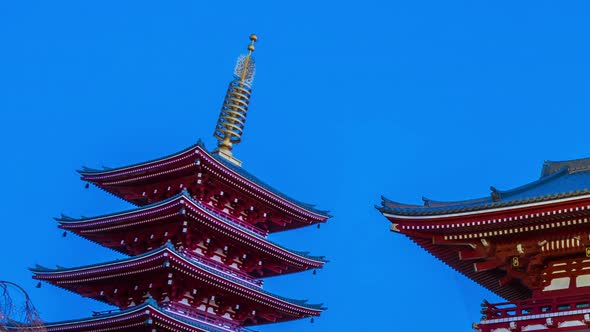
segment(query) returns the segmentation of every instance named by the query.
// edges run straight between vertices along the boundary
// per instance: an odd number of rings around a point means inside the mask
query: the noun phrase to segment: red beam
[[[499,261],[497,261],[491,260],[493,261],[477,262],[473,264],[475,272],[480,272],[490,270],[501,266],[505,264],[504,263]]]
[[[459,250],[459,259],[462,260],[467,260],[482,259],[487,257],[488,256],[484,253],[476,250]]]
[[[270,218],[267,220],[271,221],[271,222],[283,227],[287,225],[287,222],[278,218]]]
[[[271,322],[276,322],[277,318],[276,315],[272,314],[268,313],[270,314],[264,313],[260,313],[259,316]]]
[[[284,273],[282,272],[288,268],[284,266],[271,265],[267,265],[263,267],[265,267],[270,270],[276,273],[280,273],[278,274]]]

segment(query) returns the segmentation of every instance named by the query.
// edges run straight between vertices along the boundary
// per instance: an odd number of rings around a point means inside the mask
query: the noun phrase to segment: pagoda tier
[[[493,188],[489,197],[456,202],[441,202],[424,198],[424,206],[397,203],[384,198],[382,206],[378,208],[391,222],[391,230],[405,235],[439,259],[498,295],[512,302],[499,304],[485,303],[483,312],[487,316],[475,327],[481,331],[500,331],[528,330],[557,328],[561,331],[578,330],[578,323],[585,324],[585,319],[577,319],[588,313],[582,311],[590,301],[590,193],[590,158],[566,162],[546,162],[540,179],[512,190],[502,191]]]
[[[169,243],[160,248],[132,258],[101,264],[69,269],[62,268],[50,269],[39,267],[33,269],[35,279],[42,280],[85,296],[123,308],[131,307],[152,297],[159,303],[174,307],[184,306],[198,313],[206,314],[210,313],[234,323],[238,326],[286,321],[300,318],[318,316],[324,308],[319,305],[308,305],[303,301],[286,299],[263,290],[254,278],[249,280],[230,271],[177,251]]]
[[[160,306],[152,299],[148,299],[142,304],[123,310],[116,310],[100,313],[95,313],[93,317],[75,320],[47,323],[42,327],[43,331],[52,332],[65,331],[88,332],[100,332],[115,331],[138,332],[171,331],[184,332],[246,332],[252,330],[241,328],[228,320],[218,318],[213,315],[199,313],[185,305],[178,305],[174,306],[167,304]],[[9,327],[7,331],[20,331],[23,327]],[[35,328],[28,327],[27,331],[35,331]]]
[[[311,205],[299,202],[283,194],[267,185],[241,168],[214,154],[209,153],[201,141],[195,145],[173,155],[156,160],[135,165],[113,169],[97,170],[85,168],[79,172],[83,179],[119,197],[139,206],[155,203],[175,195],[186,188],[196,200],[212,203],[221,210],[265,232],[274,232],[306,226],[312,224],[325,222],[329,217],[326,211],[317,210]]]
[[[243,221],[222,212],[212,204],[204,204],[191,198],[185,189],[179,194],[158,203],[128,211],[94,218],[76,219],[65,217],[58,219],[61,228],[75,233],[92,241],[126,254],[136,255],[161,246],[170,241],[178,248],[190,251],[196,256],[200,256],[221,262],[229,268],[245,272],[254,277],[265,277],[317,268],[321,268],[326,261],[321,257],[316,257],[286,249],[266,239],[263,233]]]

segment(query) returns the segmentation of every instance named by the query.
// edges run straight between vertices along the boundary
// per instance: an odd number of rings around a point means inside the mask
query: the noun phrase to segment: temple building
[[[63,215],[57,219],[60,228],[128,256],[120,260],[72,268],[51,269],[39,266],[32,269],[35,279],[114,306],[118,309],[96,314],[88,318],[45,324],[47,331],[179,331],[193,332],[248,331],[249,326],[317,317],[325,308],[320,304],[310,304],[305,301],[286,298],[263,289],[263,278],[322,268],[326,260],[322,257],[289,249],[269,240],[272,233],[325,223],[329,217],[328,213],[291,198],[266,184],[243,169],[240,162],[232,153],[232,148],[241,140],[249,104],[254,73],[254,47],[257,37],[252,34],[247,55],[240,56],[222,108],[214,135],[218,140],[218,147],[210,152],[201,141],[180,152],[154,160],[114,169],[83,169],[79,171],[82,180],[134,205],[133,209],[95,217],[74,218]]]
[[[480,322],[472,324],[474,329],[481,332],[543,331],[590,331],[590,158],[577,160],[544,163],[540,179],[511,190],[502,191],[492,187],[490,196],[462,201],[444,202],[423,198],[424,205],[411,205],[398,203],[385,198],[378,209],[391,223],[391,231],[404,235],[443,262],[506,300],[503,304],[482,302],[482,317]]]

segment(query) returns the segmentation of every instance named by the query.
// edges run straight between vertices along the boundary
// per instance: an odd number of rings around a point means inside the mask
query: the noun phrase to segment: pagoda
[[[269,234],[327,222],[328,213],[288,197],[244,170],[240,162],[232,153],[232,147],[240,142],[246,118],[254,73],[254,47],[257,37],[251,34],[247,54],[239,58],[223,104],[214,135],[218,140],[218,147],[212,151],[207,150],[201,141],[180,152],[159,159],[119,168],[98,170],[87,168],[80,170],[82,180],[135,205],[134,209],[88,218],[73,218],[63,215],[57,219],[60,228],[128,256],[120,260],[79,267],[50,269],[39,266],[33,268],[33,278],[114,306],[119,309],[95,314],[89,318],[45,324],[46,331],[173,331],[177,332],[216,331],[246,331],[249,326],[318,316],[324,309],[321,304],[310,304],[303,300],[293,300],[263,290],[263,278],[321,268],[326,261],[323,257],[291,250],[269,240]]]
[[[472,326],[477,331],[486,332],[541,331],[590,331],[590,158],[576,160],[544,163],[540,179],[511,190],[499,190],[493,187],[489,196],[462,201],[444,202],[423,198],[424,205],[401,204],[384,198],[378,210],[391,221],[391,231],[402,234],[448,265],[506,300],[502,303],[482,302],[482,320]]]

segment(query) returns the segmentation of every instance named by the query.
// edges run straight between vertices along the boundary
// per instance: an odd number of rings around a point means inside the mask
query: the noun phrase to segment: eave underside
[[[576,257],[584,254],[584,248],[590,244],[586,239],[590,239],[588,228],[590,220],[588,199],[561,202],[554,204],[541,204],[520,209],[513,209],[500,212],[493,215],[461,216],[454,216],[442,222],[436,219],[417,218],[413,220],[388,216],[392,224],[391,230],[403,234],[449,266],[498,295],[510,301],[529,299],[535,292],[547,286],[543,273],[547,263],[565,257]]]
[[[223,296],[234,299],[235,304],[248,302],[260,312],[281,313],[279,321],[289,320],[318,315],[324,309],[317,305],[305,304],[305,301],[287,299],[265,291],[259,287],[255,287],[233,277],[227,276],[208,267],[198,267],[169,249],[160,249],[151,254],[145,255],[140,258],[130,259],[119,261],[114,264],[97,265],[86,268],[59,270],[51,270],[39,268],[35,270],[35,279],[43,280],[51,283],[56,286],[111,304],[121,307],[129,305],[129,297],[136,303],[140,302],[148,293],[160,301],[169,296],[171,300],[180,301],[184,298],[185,292],[195,289],[201,290],[197,293],[205,299],[213,295]]]
[[[145,198],[156,193],[148,192],[143,195],[140,189],[133,189],[158,182],[169,181],[178,178],[191,178],[185,187],[197,180],[195,174],[203,172],[203,168],[206,163],[214,179],[220,183],[226,183],[231,188],[242,187],[242,193],[254,199],[268,200],[270,206],[276,205],[281,207],[275,213],[285,210],[300,216],[301,220],[308,220],[312,223],[325,222],[329,217],[326,211],[315,209],[313,205],[300,202],[289,197],[269,186],[239,167],[234,167],[211,155],[202,145],[198,144],[175,155],[154,161],[113,170],[96,171],[87,169],[80,171],[83,180],[93,183],[112,194],[139,205],[144,205],[150,202]],[[180,191],[177,185],[165,190],[159,190],[157,199],[162,199],[161,195],[167,195],[165,191],[170,191],[169,195],[174,195]],[[290,228],[305,226],[306,222],[301,225],[291,224]]]
[[[155,328],[158,331],[191,332],[226,332],[233,331],[229,329],[217,328],[210,324],[174,316],[165,312],[156,306],[148,305],[143,304],[133,308],[113,313],[101,314],[91,317],[81,319],[58,322],[49,322],[44,324],[43,328],[48,332],[68,331],[77,332],[100,332],[115,331],[138,332],[153,332]],[[41,330],[41,328],[34,328],[23,325],[16,327],[8,327],[8,331],[21,331],[25,328],[32,331]]]
[[[252,274],[253,277],[271,276],[302,271],[314,268],[321,268],[325,261],[320,257],[312,256],[287,249],[272,242],[237,225],[227,217],[222,221],[219,216],[202,209],[198,210],[199,203],[182,194],[166,203],[150,208],[141,208],[131,213],[124,213],[120,216],[116,215],[77,221],[69,218],[60,220],[60,228],[71,231],[85,238],[126,254],[135,255],[144,253],[147,247],[158,248],[170,240],[174,243],[195,250],[197,243],[204,245],[204,240],[208,237],[219,240],[207,245],[215,252],[215,244],[222,249],[227,245],[240,251],[239,256],[252,252],[266,263],[261,266],[265,269],[261,275]],[[188,203],[193,201],[194,207]],[[181,213],[181,207],[186,211]]]
[[[408,237],[414,242],[447,265],[501,297],[509,301],[517,301],[530,298],[532,294],[531,290],[517,282],[513,282],[501,287],[499,280],[505,276],[506,272],[496,269],[479,272],[475,272],[472,261],[461,261],[459,258],[459,246],[444,246],[432,244],[432,239],[409,236]]]

